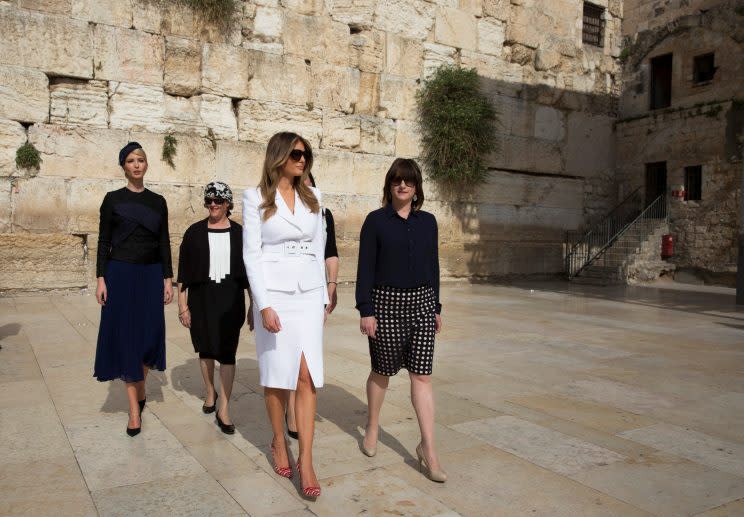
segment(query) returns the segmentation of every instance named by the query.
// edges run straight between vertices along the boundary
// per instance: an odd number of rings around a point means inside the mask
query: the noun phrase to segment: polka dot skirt
[[[373,290],[373,301],[377,323],[376,338],[368,338],[372,370],[381,375],[390,376],[397,374],[401,368],[406,368],[409,372],[422,375],[431,375],[432,371],[436,322],[435,317],[436,301],[433,289],[427,286],[412,288],[398,288],[377,286]]]

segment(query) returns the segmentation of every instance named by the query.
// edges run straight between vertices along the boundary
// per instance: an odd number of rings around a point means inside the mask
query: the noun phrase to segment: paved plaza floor
[[[623,516],[744,515],[744,310],[735,308],[733,290],[717,288],[595,287],[553,282],[498,285],[447,284],[442,289],[444,327],[435,352],[436,434],[441,460],[451,479],[445,484],[435,484],[418,473],[414,450],[419,436],[405,373],[393,378],[383,410],[381,440],[376,458],[364,457],[358,449],[365,416],[364,383],[369,370],[366,342],[359,333],[351,286],[341,286],[339,307],[328,321],[325,345],[326,386],[319,391],[314,465],[324,491],[316,502],[306,501],[298,494],[298,481],[275,476],[267,456],[270,434],[265,415],[252,336],[244,331],[238,352],[237,373],[231,412],[238,430],[232,437],[220,433],[213,416],[202,414],[202,379],[187,331],[178,324],[175,303],[166,308],[168,370],[150,375],[142,433],[133,439],[125,434],[127,404],[122,383],[99,383],[91,377],[100,309],[90,293],[31,294],[0,299],[0,515],[66,516],[117,515],[430,516]]]

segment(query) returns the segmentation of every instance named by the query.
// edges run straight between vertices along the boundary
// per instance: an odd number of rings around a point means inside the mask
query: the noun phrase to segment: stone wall
[[[720,0],[624,0],[623,35],[633,37],[638,33],[664,26],[684,16],[696,14],[720,3]]]
[[[444,62],[476,68],[483,79],[483,88],[501,114],[502,123],[488,183],[472,191],[445,191],[428,182],[426,208],[438,216],[442,241],[442,272],[445,277],[494,276],[560,272],[563,230],[579,228],[611,207],[615,200],[613,124],[617,109],[622,3],[616,0],[595,1],[606,8],[604,48],[582,45],[580,0],[261,0],[240,2],[235,22],[227,33],[170,0],[14,0],[0,2],[0,187],[6,201],[0,210],[0,248],[10,248],[18,234],[33,234],[40,243],[49,235],[82,236],[69,242],[76,260],[58,262],[60,270],[77,271],[85,238],[95,258],[99,204],[105,192],[123,186],[123,175],[116,163],[117,150],[128,140],[141,141],[149,155],[148,186],[168,199],[174,254],[186,227],[206,214],[200,203],[202,185],[213,179],[225,180],[237,192],[257,184],[266,140],[277,130],[297,130],[312,142],[317,156],[314,172],[327,204],[336,214],[343,280],[355,278],[357,235],[365,214],[378,206],[383,176],[395,156],[417,157],[420,146],[416,125],[415,94],[422,83]],[[39,172],[15,168],[15,150],[28,140],[40,150],[43,159]],[[165,134],[175,134],[178,143],[174,169],[160,160]],[[25,281],[28,287],[55,287],[47,278],[40,285],[31,274]],[[92,280],[94,264],[87,260],[88,278]]]
[[[744,108],[741,86],[744,82],[744,1],[724,1],[710,7],[705,13],[674,18],[670,23],[636,35],[625,67],[620,119],[617,124],[617,177],[622,196],[637,188],[645,188],[645,164],[656,162],[667,162],[667,194],[674,186],[685,185],[685,166],[702,166],[702,199],[698,201],[672,201],[670,207],[670,227],[675,239],[675,255],[672,260],[680,270],[687,268],[721,274],[736,272],[737,263],[737,215],[741,205],[740,178],[742,167],[741,156],[744,133]],[[671,107],[649,111],[649,62],[654,56],[673,53]],[[692,70],[694,56],[714,51],[716,70],[713,80],[702,84],[694,84]]]

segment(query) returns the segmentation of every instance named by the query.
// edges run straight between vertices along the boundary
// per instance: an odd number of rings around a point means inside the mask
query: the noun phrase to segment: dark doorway
[[[646,163],[645,207],[649,205],[658,197],[666,193],[667,187],[667,175],[666,162]]]
[[[672,86],[672,68],[673,56],[672,53],[660,56],[651,59],[651,66],[650,105],[650,109],[659,109],[671,106]]]

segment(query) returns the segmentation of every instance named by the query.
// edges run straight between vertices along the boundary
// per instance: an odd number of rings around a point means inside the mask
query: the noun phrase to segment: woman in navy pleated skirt
[[[167,206],[164,198],[143,187],[143,177],[147,170],[147,158],[139,143],[130,142],[120,151],[119,160],[127,179],[127,187],[106,194],[101,207],[97,261],[97,281],[96,298],[102,309],[96,352],[94,376],[100,381],[120,379],[125,382],[129,405],[129,418],[126,431],[129,436],[136,436],[141,431],[141,413],[146,403],[145,380],[150,369],[165,370],[165,333],[164,306],[173,299],[171,254],[169,237]]]

